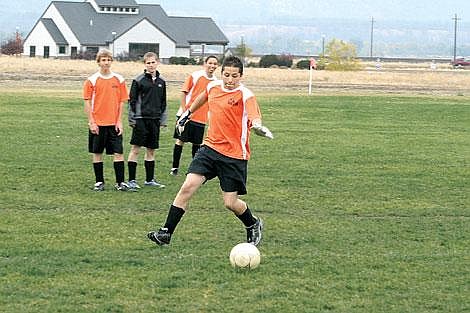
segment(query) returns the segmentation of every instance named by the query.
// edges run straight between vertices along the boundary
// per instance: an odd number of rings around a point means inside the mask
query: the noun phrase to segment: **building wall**
[[[63,35],[66,40],[69,44],[70,47],[75,46],[77,47],[79,51],[81,46],[80,43],[71,30],[68,25],[54,5],[52,3],[46,11],[43,16],[43,18],[51,18],[55,23]],[[68,55],[70,55],[70,48],[68,48]]]
[[[24,46],[24,50],[23,54],[29,57],[30,53],[30,47],[35,45],[35,55],[41,58],[44,54],[44,47],[49,46],[49,56],[53,57],[57,56],[58,52],[58,48],[56,44],[53,39],[48,32],[43,23],[39,22],[31,33],[27,40],[25,41]]]
[[[173,56],[180,57],[185,57],[189,58],[190,56],[190,48],[183,48],[179,47],[181,48],[176,48],[175,55]]]
[[[116,39],[114,45],[114,52],[116,56],[124,52],[128,52],[129,48],[129,43],[159,43],[159,57],[164,59],[173,56],[175,52],[176,47],[174,42],[169,39],[168,37],[152,24],[146,20],[143,20],[134,27],[127,32]]]

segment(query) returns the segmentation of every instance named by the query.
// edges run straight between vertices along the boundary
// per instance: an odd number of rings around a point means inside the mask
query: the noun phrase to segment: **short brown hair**
[[[158,61],[158,57],[156,53],[152,52],[148,52],[144,54],[143,58],[144,62],[148,59],[153,57],[154,58]]]
[[[103,57],[108,57],[112,60],[113,60],[113,56],[111,51],[107,49],[102,49],[97,53],[96,58],[96,62],[99,63],[100,59]]]

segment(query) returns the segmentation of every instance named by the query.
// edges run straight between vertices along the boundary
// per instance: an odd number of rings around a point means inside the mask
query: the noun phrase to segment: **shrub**
[[[170,57],[169,62],[170,64],[179,65],[188,65],[188,64],[192,65],[196,65],[197,63],[197,62],[194,58],[180,57]]]
[[[310,69],[310,61],[308,60],[303,59],[303,60],[298,61],[296,65],[296,68],[301,69]]]
[[[361,66],[357,58],[356,49],[355,45],[342,40],[334,39],[328,43],[326,50],[328,61],[325,61],[325,67],[327,70],[342,71],[349,71],[360,70]]]
[[[274,65],[281,67],[281,66],[286,67],[291,67],[293,62],[293,59],[292,55],[289,55],[283,54],[279,56],[277,55],[265,55],[260,59],[259,66],[264,68],[268,68],[273,66]]]
[[[1,45],[1,50],[2,54],[11,55],[18,55],[22,53],[23,53],[23,41],[20,35],[16,33],[16,37],[8,39],[7,42]]]

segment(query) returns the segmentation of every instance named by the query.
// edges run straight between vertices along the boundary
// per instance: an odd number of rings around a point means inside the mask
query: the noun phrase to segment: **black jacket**
[[[153,82],[151,74],[148,73],[144,72],[135,78],[132,82],[129,98],[129,124],[131,125],[135,124],[136,119],[159,119],[161,124],[165,125],[167,117],[166,111],[167,107],[166,92],[166,81],[160,77],[160,73],[156,71],[156,78]]]

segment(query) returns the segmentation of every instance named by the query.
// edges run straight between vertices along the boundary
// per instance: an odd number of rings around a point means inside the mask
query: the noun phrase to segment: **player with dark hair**
[[[263,223],[261,219],[254,216],[246,203],[238,197],[246,194],[247,164],[250,157],[250,148],[249,143],[250,129],[254,130],[256,134],[273,139],[272,133],[261,123],[261,116],[258,104],[253,93],[240,83],[243,73],[243,64],[238,57],[227,57],[223,63],[222,68],[222,79],[209,83],[206,90],[197,97],[188,110],[182,114],[177,124],[180,132],[184,131],[185,124],[190,120],[192,113],[196,111],[207,101],[209,111],[208,120],[209,128],[203,145],[196,154],[189,167],[188,173],[184,182],[170,207],[165,224],[157,231],[148,232],[148,238],[158,245],[169,244],[172,234],[188,207],[189,201],[196,191],[208,180],[218,177],[223,194],[224,205],[236,215],[246,227],[247,235],[247,242],[257,245],[261,242]]]
[[[83,89],[83,96],[85,104],[85,111],[88,117],[89,134],[88,147],[89,152],[93,154],[93,166],[96,182],[92,190],[99,191],[103,191],[105,182],[104,178],[103,161],[103,153],[106,148],[106,154],[114,155],[114,168],[116,180],[115,188],[119,191],[126,191],[130,189],[124,181],[125,175],[122,138],[123,129],[122,120],[122,111],[124,103],[128,98],[127,90],[124,78],[120,75],[111,71],[111,65],[113,61],[112,53],[108,50],[104,49],[99,51],[96,57],[96,61],[100,67],[99,71],[91,76],[85,81]]]
[[[176,139],[173,151],[173,160],[172,167],[170,174],[175,176],[177,175],[184,144],[186,142],[192,142],[192,156],[193,158],[203,141],[208,109],[206,101],[191,117],[191,119],[186,125],[184,130],[180,135],[175,128],[174,138]],[[210,82],[216,80],[214,72],[218,66],[218,58],[213,55],[209,55],[204,62],[203,69],[194,72],[186,78],[181,90],[181,96],[180,107],[177,114],[177,120],[183,112],[187,110],[199,94],[204,91]]]
[[[131,147],[128,158],[128,163],[129,179],[128,183],[129,187],[135,190],[140,188],[136,180],[137,163],[139,152],[141,147],[146,147],[146,152],[144,162],[144,166],[146,174],[144,185],[162,188],[166,186],[156,180],[154,176],[155,170],[155,149],[159,148],[160,125],[166,125],[166,110],[167,106],[166,91],[166,83],[162,78],[157,68],[158,62],[158,58],[156,54],[152,52],[147,52],[143,57],[145,69],[143,73],[136,77],[132,82],[129,98],[129,123],[132,128],[132,136],[130,141]]]

